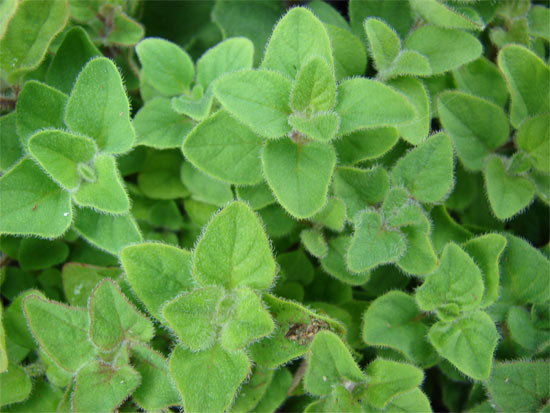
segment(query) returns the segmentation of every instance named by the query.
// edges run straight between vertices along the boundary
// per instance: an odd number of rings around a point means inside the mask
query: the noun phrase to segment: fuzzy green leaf
[[[16,364],[8,363],[7,370],[0,373],[0,385],[2,389],[0,393],[0,407],[15,403],[21,402],[27,399],[31,393],[33,387],[31,379],[22,367]]]
[[[248,203],[252,209],[257,210],[261,209],[265,207],[274,203],[275,199],[268,185],[264,182],[260,183],[262,184],[251,186],[240,186],[236,188],[236,192],[237,198],[244,201]]]
[[[360,39],[348,30],[328,23],[324,25],[328,33],[333,49],[335,73],[336,79],[339,81],[345,78],[349,77],[362,75],[365,71],[367,62],[367,55]]]
[[[335,152],[331,146],[317,142],[310,142],[305,144],[295,143],[291,140],[286,138],[280,140],[268,141],[262,150],[262,159],[263,169],[268,183],[280,204],[292,215],[297,218],[309,218],[322,208],[326,200],[329,184],[336,161]]]
[[[307,111],[309,113],[328,110],[332,108],[336,99],[336,84],[332,70],[327,61],[319,57],[314,57],[302,66],[296,76],[296,79],[293,84],[290,99],[290,105],[293,110],[299,112]]]
[[[186,188],[190,191],[193,198],[199,201],[218,206],[222,206],[233,200],[234,195],[229,184],[217,180],[209,176],[192,166],[190,162],[186,162],[182,165],[181,172],[181,179]]]
[[[188,196],[189,192],[184,186],[180,178],[180,171],[183,160],[181,152],[174,150],[165,150],[161,151],[150,151],[147,156],[145,163],[138,175],[138,187],[147,198],[169,200]]]
[[[397,55],[390,68],[385,71],[380,73],[381,77],[386,78],[392,78],[402,76],[428,76],[432,74],[431,66],[426,56],[418,52],[411,50],[403,50]]]
[[[161,318],[161,308],[165,302],[175,297],[179,294],[191,290],[194,284],[191,274],[191,255],[188,251],[167,245],[155,243],[145,243],[126,247],[120,251],[120,261],[125,271],[127,279],[132,289],[143,303],[151,314],[157,318]]]
[[[0,171],[4,172],[16,163],[16,161],[22,157],[23,152],[20,145],[20,140],[16,131],[16,112],[12,112],[0,117]]]
[[[353,273],[348,270],[346,263],[346,256],[351,240],[351,236],[339,236],[328,241],[328,251],[325,256],[321,259],[321,265],[324,271],[331,275],[335,278],[347,284],[354,285],[363,285],[370,277],[370,272]]]
[[[374,59],[376,67],[379,72],[387,70],[400,52],[401,46],[399,37],[393,29],[382,21],[376,18],[369,18],[365,20],[364,25],[369,44],[369,50]]]
[[[90,293],[93,289],[103,278],[108,277],[116,280],[123,270],[117,267],[103,267],[74,262],[72,263],[66,263],[63,267],[62,272],[63,290],[68,301],[72,306],[86,307]]]
[[[69,247],[63,242],[59,240],[47,240],[36,238],[24,238],[21,242],[19,249],[19,255],[18,259],[20,267],[24,270],[39,270],[49,268],[65,262],[69,254]]]
[[[490,374],[493,356],[499,336],[493,321],[485,312],[479,311],[467,314],[451,322],[439,321],[431,327],[428,336],[430,343],[435,347],[439,354],[449,361],[464,374],[476,380],[486,380]]]
[[[260,135],[270,138],[277,138],[287,133],[290,129],[287,122],[287,118],[291,111],[289,105],[289,99],[291,88],[291,83],[289,79],[278,73],[266,70],[245,70],[228,74],[220,77],[214,84],[214,93],[225,109]]]
[[[101,150],[107,153],[122,153],[128,151],[134,142],[135,133],[130,121],[129,112],[129,103],[119,71],[112,61],[103,57],[99,57],[92,60],[82,69],[73,88],[66,107],[65,116],[65,123],[73,132],[80,133],[93,138]]]
[[[22,305],[25,298],[31,295],[38,296],[45,299],[46,298],[43,293],[38,290],[30,289],[23,292],[14,298],[3,314],[2,323],[3,327],[9,334],[8,339],[18,345],[28,349],[34,349],[37,347],[27,323]]]
[[[365,18],[373,16],[381,19],[393,27],[401,37],[405,37],[409,31],[412,23],[412,19],[410,6],[408,2],[389,2],[377,0],[371,1],[351,0],[349,6],[349,11],[351,26],[356,34],[363,33],[364,29],[363,25]]]
[[[309,118],[299,115],[291,115],[288,120],[290,126],[300,133],[311,139],[322,142],[327,142],[334,138],[339,128],[340,120],[339,116],[334,112],[324,112],[320,113],[316,113]]]
[[[249,381],[242,386],[236,399],[234,404],[231,409],[231,413],[244,413],[252,411],[262,399],[271,385],[271,382],[274,376],[275,370],[268,369],[259,367],[255,367],[253,370]],[[269,411],[262,407],[260,411]]]
[[[550,114],[536,116],[523,122],[521,126],[517,132],[515,140],[519,149],[525,151],[528,155],[535,169],[546,173],[550,173]]]
[[[193,262],[193,271],[195,279],[203,286],[218,285],[227,288],[233,288],[241,286],[247,286],[258,289],[268,288],[272,284],[275,273],[275,264],[268,241],[260,221],[253,211],[244,203],[237,201],[232,203],[221,211],[210,221],[196,247]]]
[[[364,160],[375,159],[387,153],[397,142],[399,138],[399,133],[396,127],[386,127],[384,128],[377,128],[357,131],[345,136],[341,137],[334,142],[340,164],[349,165],[353,165]]]
[[[182,397],[185,411],[190,412],[223,412],[232,404],[236,392],[240,385],[250,372],[251,366],[245,352],[241,350],[231,352],[225,351],[219,344],[209,349],[198,352],[194,352],[184,349],[181,345],[175,348],[169,360],[169,367],[171,375]]]
[[[430,227],[428,219],[423,216],[418,223],[400,228],[405,238],[407,247],[405,254],[401,257],[397,263],[399,268],[408,273],[420,276],[423,276],[434,271],[438,263],[437,257],[433,247],[429,232],[430,232]]]
[[[305,63],[315,56],[321,57],[332,67],[333,63],[331,43],[324,25],[307,8],[297,7],[290,10],[276,25],[266,47],[265,54],[261,65],[261,69],[270,69],[275,70],[293,79]]]
[[[423,17],[427,21],[441,27],[471,30],[481,30],[484,24],[474,21],[467,16],[455,10],[450,6],[443,4],[436,0],[411,0],[411,7]]]
[[[183,95],[171,99],[171,106],[173,110],[179,114],[182,114],[196,121],[200,121],[208,117],[212,108],[214,97],[211,87],[204,92],[201,85],[197,85],[193,90],[191,96]]]
[[[308,252],[315,257],[321,259],[327,256],[328,250],[328,246],[324,238],[322,233],[313,229],[304,229],[300,234],[300,239],[302,244],[307,251]]]

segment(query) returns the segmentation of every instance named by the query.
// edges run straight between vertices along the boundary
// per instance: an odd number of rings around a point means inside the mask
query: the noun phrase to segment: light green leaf
[[[164,96],[169,97],[179,95],[187,91],[194,76],[194,68],[192,60],[186,52],[176,44],[164,39],[156,38],[146,38],[137,44],[135,49],[142,66],[141,70],[141,74],[145,76],[148,83]]]
[[[412,50],[402,50],[397,56],[390,67],[384,72],[380,73],[381,77],[387,79],[402,76],[428,76],[432,74],[432,69],[427,57],[420,53]]]
[[[63,291],[68,302],[73,306],[86,307],[90,293],[93,289],[103,278],[108,277],[116,280],[123,270],[117,267],[103,267],[76,262],[65,263],[62,269],[62,273]],[[75,259],[74,254],[72,259]]]
[[[66,106],[65,117],[65,123],[73,132],[80,133],[93,138],[103,152],[116,154],[128,151],[134,142],[135,133],[130,121],[129,112],[129,103],[119,71],[112,61],[103,57],[99,57],[92,60],[84,67],[78,76]]]
[[[188,196],[189,192],[182,183],[180,177],[180,172],[183,159],[181,152],[174,150],[165,150],[161,151],[151,150],[148,154],[145,162],[138,175],[137,182],[140,189],[147,198],[169,200]]]
[[[387,153],[397,142],[399,138],[399,133],[396,127],[386,127],[384,128],[377,128],[357,131],[342,137],[334,141],[334,145],[337,151],[339,163],[346,165],[353,165],[361,161],[375,159]]]
[[[268,141],[262,150],[262,163],[266,180],[280,204],[293,216],[297,218],[309,218],[322,208],[326,200],[329,184],[336,161],[336,156],[334,150],[330,145],[317,142],[301,143],[294,143],[291,139]]]
[[[533,320],[533,318],[529,311],[524,307],[518,306],[510,306],[505,321],[510,335],[510,339],[517,343],[522,347],[528,350],[530,354],[542,353],[550,344],[550,332],[547,330],[537,328],[542,320]]]
[[[192,120],[173,111],[169,99],[158,97],[146,102],[144,106],[138,111],[133,120],[133,124],[136,132],[136,145],[143,145],[159,149],[176,148],[180,147],[184,138],[193,127]]]
[[[366,373],[368,377],[368,385],[366,391],[366,401],[373,406],[382,409],[386,407],[391,400],[400,395],[409,392],[420,385],[423,381],[424,375],[422,370],[412,365],[378,358],[370,363],[366,369]]]
[[[289,99],[291,88],[291,81],[279,73],[267,70],[245,70],[220,76],[214,85],[214,94],[225,109],[260,135],[270,138],[277,138],[287,133],[290,129],[287,122],[287,118],[291,111],[289,105]]]
[[[533,5],[529,10],[528,18],[529,22],[529,31],[531,35],[542,38],[550,42],[550,34],[547,27],[550,27],[550,9],[542,5]]]
[[[451,322],[439,321],[431,327],[428,336],[430,343],[435,347],[439,354],[448,360],[459,370],[466,375],[476,380],[486,380],[490,374],[493,356],[499,336],[493,321],[485,312],[477,311],[463,316]]]
[[[11,83],[15,83],[24,73],[37,67],[44,57],[51,42],[57,33],[61,31],[66,24],[69,13],[67,0],[42,2],[38,3],[31,0],[23,0],[18,3],[15,12],[3,30],[0,40],[0,74]]]
[[[399,37],[395,31],[383,21],[376,18],[369,18],[365,20],[364,25],[369,45],[369,49],[370,53],[374,59],[376,68],[380,72],[386,71],[390,66],[400,52],[401,46]]]
[[[534,167],[541,172],[550,173],[550,115],[546,114],[533,117],[523,122],[516,135],[515,140],[518,148],[526,152]]]
[[[234,195],[229,184],[224,182],[219,181],[209,176],[192,166],[190,162],[185,162],[181,168],[181,179],[186,188],[190,191],[193,198],[199,201],[218,206],[222,206],[233,200]]]
[[[270,386],[275,372],[274,370],[259,367],[255,367],[253,370],[249,381],[242,386],[236,399],[234,404],[230,411],[236,413],[240,412],[245,413],[253,410],[263,398]],[[264,406],[260,411],[267,412],[266,408]]]
[[[411,7],[418,13],[428,22],[443,27],[470,30],[479,30],[483,29],[483,24],[469,18],[470,16],[463,14],[449,6],[436,0],[411,0]]]
[[[94,361],[81,368],[76,375],[74,389],[72,397],[72,408],[74,412],[97,412],[114,411],[136,388],[139,384],[141,379],[139,374],[134,369],[127,365],[118,368],[101,361]],[[99,393],[102,397],[97,397]]]
[[[29,159],[24,159],[0,178],[0,192],[2,196],[2,202],[0,202],[0,232],[7,234],[17,234],[36,235],[49,238],[59,237],[67,230],[72,220],[72,212],[69,193],[64,191],[55,184]]]
[[[95,356],[94,349],[88,338],[88,329],[89,323],[87,311],[82,308],[69,307],[60,303],[47,300],[37,295],[28,295],[23,302],[23,307],[30,330],[44,352],[60,367],[70,372],[75,372]],[[51,328],[52,322],[55,328]]]
[[[102,351],[108,352],[114,350],[125,341],[147,342],[154,336],[154,328],[151,322],[134,307],[124,295],[116,284],[111,279],[104,279],[95,288],[92,292],[88,303],[88,307],[90,322],[90,340]]]
[[[376,212],[362,211],[354,218],[355,231],[348,250],[346,261],[348,268],[354,272],[363,272],[374,268],[379,265],[396,261],[405,254],[406,248],[405,241],[403,236],[398,230],[391,230],[383,227],[383,223],[380,215]]]
[[[212,89],[210,88],[205,91],[204,92],[201,85],[197,85],[191,93],[191,96],[183,95],[171,98],[171,106],[173,110],[179,114],[182,114],[196,121],[200,121],[206,118],[210,113],[214,100]]]
[[[432,411],[430,401],[426,395],[418,388],[417,388],[412,391],[408,393],[398,396],[391,401],[386,408],[385,411],[391,412],[392,411],[398,411],[412,413],[431,413]]]
[[[15,297],[4,312],[2,320],[2,326],[9,334],[6,338],[7,338],[6,343],[12,342],[17,345],[27,349],[37,349],[37,344],[34,339],[29,328],[22,305],[25,298],[31,295],[38,296],[45,299],[46,298],[42,292],[36,289],[29,289],[24,291]],[[12,359],[11,354],[7,354],[9,358]]]
[[[22,157],[23,153],[22,149],[20,145],[20,140],[16,131],[16,112],[12,112],[0,117],[0,171],[4,172],[16,163],[16,161]]]
[[[507,219],[517,214],[531,203],[535,195],[535,185],[527,178],[523,176],[515,175],[510,174],[499,157],[493,156],[486,161],[484,172],[485,182],[489,201],[492,209],[496,217],[501,220]]]
[[[429,232],[430,232],[430,226],[427,217],[420,218],[420,223],[402,227],[400,230],[403,234],[406,241],[407,249],[404,255],[399,260],[397,264],[400,269],[408,273],[419,276],[423,276],[434,271],[438,263],[437,256],[434,250]]]
[[[217,332],[216,325],[216,313],[220,311],[221,301],[224,298],[222,289],[218,287],[206,287],[208,288],[197,289],[183,294],[172,300],[167,302],[162,308],[162,316],[167,323],[168,327],[172,329],[184,345],[193,351],[205,350],[215,344]]]
[[[289,11],[276,25],[267,45],[262,63],[260,68],[275,70],[293,79],[304,64],[314,56],[322,57],[332,68],[333,62],[331,44],[325,27],[315,16],[312,12],[305,8],[295,7]]]
[[[351,285],[363,285],[370,277],[370,272],[353,273],[348,270],[346,263],[346,256],[351,240],[351,236],[339,236],[328,241],[328,251],[325,256],[321,259],[321,265],[324,271],[331,275],[338,280]]]
[[[296,131],[314,140],[322,142],[327,142],[334,138],[338,131],[340,122],[340,118],[336,112],[321,112],[313,115],[309,118],[299,115],[290,115],[288,122]]]
[[[336,99],[336,84],[332,70],[327,61],[319,57],[315,56],[301,67],[297,74],[293,84],[290,99],[290,105],[293,110],[297,112],[306,112],[306,114],[332,109]]]
[[[332,197],[328,199],[326,204],[320,212],[315,215],[311,218],[312,222],[320,224],[334,231],[340,232],[343,228],[346,221],[346,211],[344,202],[338,198]]]
[[[474,36],[459,29],[450,29],[442,28],[430,25],[425,25],[413,31],[404,44],[404,48],[416,51],[427,57],[431,67],[433,75],[443,73],[457,68],[478,58],[482,53],[483,48],[481,44]]]
[[[414,107],[410,103],[402,94],[387,86],[374,80],[363,78],[355,78],[341,82],[338,86],[338,102],[334,110],[341,116],[340,135],[345,135],[360,129],[395,125],[413,120],[415,115]]]
[[[257,210],[261,209],[276,202],[268,185],[264,182],[261,183],[257,185],[251,186],[241,186],[237,187],[235,191],[238,199],[242,200],[248,203],[252,209]]]
[[[335,72],[336,79],[339,81],[347,77],[358,76],[362,75],[366,71],[367,55],[360,39],[348,30],[326,23],[325,26],[329,36],[333,51]],[[319,2],[319,4],[328,4],[324,3]]]
[[[292,381],[292,376],[288,369],[289,368],[280,368],[275,370],[268,388],[266,389],[263,397],[251,412],[262,413],[268,412],[271,413],[275,412],[280,405],[286,400],[288,391]]]
[[[445,91],[438,96],[437,107],[442,125],[451,137],[458,155],[467,169],[476,170],[482,169],[484,158],[509,139],[509,127],[507,117],[500,107],[484,99],[456,91]]]
[[[3,308],[4,307],[0,306],[0,374],[8,371],[8,357],[6,345],[6,335],[4,326],[5,322],[5,318],[3,315]],[[18,309],[18,311],[21,307],[19,304]],[[18,313],[22,315],[20,310]],[[4,403],[0,403],[1,406]],[[23,321],[24,323],[24,318]],[[11,335],[11,330],[10,333]]]
[[[76,232],[93,245],[112,254],[117,255],[124,246],[141,241],[142,237],[137,225],[132,217],[129,213],[116,216],[98,213],[88,208],[76,208],[76,215],[73,228]]]
[[[169,361],[169,367],[171,375],[183,399],[183,405],[186,412],[221,412],[225,410],[232,404],[237,390],[249,373],[251,366],[245,352],[241,350],[229,352],[217,345],[209,349],[198,352],[192,352],[178,345],[174,350]]]
[[[327,395],[331,393],[333,386],[342,382],[363,383],[368,380],[355,362],[349,350],[337,335],[329,331],[321,331],[315,335],[315,337],[309,348],[307,368],[304,377],[304,386],[307,392],[316,395]]]
[[[0,406],[2,407],[14,403],[22,402],[28,398],[32,390],[32,383],[31,379],[22,367],[16,364],[8,363],[7,370],[0,373],[0,385],[2,389],[0,393]]]
[[[144,243],[137,245],[133,245],[123,248],[120,253],[120,261],[129,284],[138,297],[145,305],[149,312],[158,319],[161,318],[161,308],[165,302],[182,293],[189,291],[195,286],[191,274],[191,255],[188,251],[167,245],[156,243]]]
[[[392,171],[392,183],[396,186],[405,186],[416,200],[427,203],[435,203],[441,201],[451,190],[453,183],[453,149],[449,137],[443,133],[438,133],[427,140],[398,160]]]
[[[310,254],[319,259],[326,257],[328,250],[328,246],[326,242],[322,233],[313,229],[304,229],[300,234],[300,238],[301,242],[304,247]]]
[[[268,288],[272,284],[275,273],[275,264],[268,241],[260,220],[246,204],[237,201],[230,204],[216,215],[210,222],[206,228],[194,251],[193,266],[193,273],[196,280],[203,286],[218,285],[228,288],[247,286],[258,289]]]
[[[519,45],[513,44],[506,46],[500,50],[497,61],[500,68],[505,76],[511,95],[510,117],[512,125],[517,129],[527,117],[550,111],[550,68],[541,59],[528,49]]]

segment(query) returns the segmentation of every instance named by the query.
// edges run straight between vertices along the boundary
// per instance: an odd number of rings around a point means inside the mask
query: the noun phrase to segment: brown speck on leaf
[[[302,323],[295,323],[291,324],[285,336],[289,341],[297,342],[300,345],[304,345],[312,341],[317,332],[323,329],[328,329],[329,327],[327,323],[321,320],[313,319],[312,318],[311,323],[306,324]]]

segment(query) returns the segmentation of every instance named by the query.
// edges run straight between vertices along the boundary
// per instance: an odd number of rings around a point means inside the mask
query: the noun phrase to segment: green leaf
[[[88,308],[90,320],[90,339],[101,351],[108,352],[115,350],[120,344],[126,341],[148,342],[154,336],[154,329],[152,323],[133,306],[124,295],[116,284],[111,279],[104,279],[95,288],[92,292],[88,304]]]
[[[283,280],[287,280],[305,285],[310,284],[314,278],[314,268],[310,261],[301,248],[293,251],[283,253],[278,255],[277,260],[279,267],[279,272],[278,276]]]
[[[202,85],[205,90],[211,84],[222,74],[237,71],[243,69],[251,69],[253,64],[254,44],[248,38],[242,37],[228,38],[214,47],[206,51],[197,62],[196,69],[197,73],[196,80],[197,84]]]
[[[77,206],[73,228],[76,232],[93,245],[112,254],[117,255],[124,246],[132,243],[141,242],[142,237],[138,228],[132,216],[128,213],[116,216],[98,213],[88,208],[78,208]]]
[[[236,187],[235,191],[238,199],[242,200],[249,204],[252,209],[257,210],[261,209],[265,207],[274,203],[275,199],[268,185],[264,182],[253,186],[242,186]]]
[[[392,183],[397,186],[403,185],[409,190],[414,198],[422,202],[429,202],[434,203],[442,200],[451,190],[453,183],[453,152],[451,142],[448,136],[442,132],[434,135],[399,160],[396,164],[392,171]]]
[[[63,291],[68,302],[73,306],[86,307],[90,293],[93,289],[103,278],[108,277],[116,280],[123,270],[117,267],[103,267],[75,262],[67,263],[63,266],[62,271]],[[73,254],[72,259],[76,259]]]
[[[387,79],[402,76],[428,76],[432,74],[432,69],[427,57],[420,53],[412,50],[402,50],[397,56],[390,67],[384,72],[379,73],[382,77]]]
[[[49,175],[60,185],[68,190],[74,190],[79,186],[81,178],[78,173],[77,168],[79,164],[90,162],[95,155],[97,148],[94,141],[87,137],[72,134],[59,130],[50,129],[39,132],[31,136],[28,142],[28,148],[29,152],[38,162],[48,175]]]
[[[84,179],[76,192],[73,196],[73,200],[81,206],[90,207],[94,208],[99,211],[115,214],[121,214],[126,212],[130,209],[130,204],[128,196],[123,186],[122,179],[119,174],[115,158],[110,155],[98,155],[93,162],[93,168],[95,181],[88,181]]]
[[[291,88],[291,83],[289,79],[279,73],[267,70],[245,70],[220,76],[214,85],[214,94],[226,110],[230,112],[235,118],[244,123],[260,135],[270,138],[277,138],[287,133],[290,129],[287,122],[287,118],[291,111],[289,105],[289,99]]]
[[[147,198],[168,200],[185,197],[190,194],[181,181],[180,174],[181,167],[183,160],[181,152],[174,150],[164,150],[162,151],[150,151],[147,156],[145,163],[139,172],[137,180],[139,188]]]
[[[334,110],[341,116],[340,135],[345,135],[360,129],[395,125],[413,120],[415,115],[415,109],[402,94],[387,86],[374,80],[364,78],[346,79],[338,85],[338,102]]]
[[[521,126],[517,132],[515,139],[518,148],[526,152],[534,167],[541,172],[550,173],[550,116],[546,114],[537,116],[526,120]]]
[[[286,400],[288,391],[290,387],[292,379],[292,375],[287,368],[280,368],[275,370],[273,374],[272,379],[262,398],[252,411],[257,413],[270,412],[270,413],[275,412],[280,405]]]
[[[301,67],[297,74],[293,84],[290,99],[290,105],[293,110],[297,112],[302,112],[311,113],[328,110],[332,108],[336,99],[336,84],[332,70],[328,62],[320,57],[315,56]]]
[[[193,198],[199,201],[218,206],[222,206],[233,200],[234,195],[229,184],[217,180],[209,176],[192,166],[190,162],[186,162],[182,165],[181,172],[181,179],[186,188],[190,191]]]
[[[217,285],[227,288],[233,288],[241,286],[247,286],[258,289],[268,288],[273,282],[275,274],[275,264],[268,241],[260,221],[253,211],[244,203],[237,201],[230,204],[216,215],[210,222],[206,228],[194,251],[193,266],[194,277],[202,286]]]
[[[234,119],[225,110],[220,110],[196,126],[186,138],[182,148],[185,157],[195,166],[204,172],[221,180],[239,185],[251,185],[259,183],[263,178],[259,153],[264,139]]]
[[[65,262],[69,255],[69,247],[63,242],[59,240],[52,241],[36,238],[24,238],[21,242],[19,250],[19,258],[18,256],[19,266],[24,270],[37,270],[46,269]]]
[[[51,42],[57,33],[61,31],[65,25],[69,14],[67,0],[37,3],[30,0],[23,0],[18,3],[15,12],[3,30],[0,40],[0,74],[11,83],[15,83],[24,73],[37,67],[44,57]]]
[[[158,410],[172,406],[178,405],[180,401],[177,391],[169,373],[168,364],[164,357],[159,353],[141,344],[136,344],[131,347],[132,364],[141,377],[141,381],[139,385],[132,395],[132,399],[143,409],[147,411]]]
[[[385,410],[386,411],[399,411],[413,413],[425,412],[426,413],[431,413],[432,411],[430,404],[430,401],[424,393],[418,388],[408,393],[398,396],[389,403]]]
[[[231,411],[236,413],[241,412],[243,413],[252,411],[263,398],[266,392],[269,388],[275,372],[274,370],[258,367],[254,367],[250,380],[242,386],[233,406],[232,406]],[[267,411],[264,406],[261,411]]]
[[[27,323],[22,305],[25,298],[31,295],[38,296],[45,299],[44,294],[38,290],[34,289],[30,289],[24,291],[12,300],[10,304],[4,312],[2,320],[3,327],[8,333],[8,343],[10,341],[26,349],[35,349],[37,345],[30,331]],[[9,359],[12,359],[11,355],[8,354]]]
[[[341,281],[347,284],[354,285],[363,285],[370,277],[370,272],[353,273],[349,271],[346,265],[346,256],[351,240],[351,236],[339,236],[328,241],[328,252],[321,260],[321,265],[324,271]]]
[[[369,50],[374,59],[376,68],[380,72],[386,71],[390,66],[400,52],[401,46],[399,37],[393,29],[381,20],[374,18],[369,18],[365,20],[364,25],[369,44]]]
[[[355,76],[360,76],[365,72],[367,63],[367,55],[360,39],[348,30],[327,23],[325,26],[329,36],[333,51],[335,72],[336,79],[339,81],[345,78]],[[311,1],[308,5],[311,7]],[[318,4],[327,4],[320,2]]]
[[[12,112],[0,117],[0,171],[4,172],[14,165],[18,159],[22,157],[23,153],[20,144],[20,140],[16,131],[16,112]]]
[[[7,367],[7,371],[0,373],[0,385],[2,389],[0,393],[0,406],[5,406],[14,403],[22,402],[30,396],[32,389],[32,383],[31,379],[22,367],[16,364],[9,363]]]
[[[439,354],[448,360],[459,370],[466,375],[476,380],[486,380],[490,374],[493,356],[499,336],[493,321],[485,312],[477,311],[463,316],[451,322],[439,321],[431,327],[428,336],[430,343],[435,347]]]
[[[375,159],[387,153],[397,142],[399,138],[399,133],[396,127],[386,127],[384,128],[377,128],[357,131],[345,136],[341,137],[334,142],[340,164],[348,165],[352,165],[365,160]]]
[[[548,345],[550,341],[550,332],[547,330],[537,329],[535,322],[538,320],[533,320],[531,315],[528,310],[523,307],[517,306],[510,306],[506,319],[506,325],[510,333],[510,337],[513,341],[529,351],[530,354],[542,353]]]
[[[366,401],[373,406],[382,409],[386,407],[391,400],[400,395],[409,392],[420,385],[423,381],[424,375],[422,370],[414,366],[407,364],[394,361],[381,359],[380,358],[371,362],[366,369],[366,373],[369,379],[366,391]]]
[[[221,330],[220,343],[227,351],[235,351],[244,347],[251,342],[259,339],[271,333],[274,329],[274,323],[270,315],[264,307],[259,297],[255,292],[248,288],[239,288],[234,291],[230,308],[224,308],[220,305],[218,312],[220,317],[224,317],[223,310],[228,311],[229,320],[223,326]]]
[[[144,243],[137,245],[133,245],[123,248],[120,253],[120,261],[129,284],[138,297],[145,305],[149,312],[159,320],[161,317],[161,308],[165,302],[182,293],[189,291],[195,286],[191,274],[191,255],[188,251],[167,245],[155,243]]]
[[[439,2],[436,0],[411,0],[411,7],[418,13],[428,22],[443,27],[470,30],[482,30],[484,25],[480,22],[473,20],[466,15],[459,12],[452,7]]]
[[[146,77],[148,83],[166,97],[177,96],[187,91],[194,76],[194,68],[192,60],[186,52],[176,44],[166,40],[158,38],[147,38],[138,43],[135,48],[137,54],[142,65],[141,74]]]
[[[507,117],[500,107],[484,99],[456,91],[445,91],[438,96],[437,107],[442,125],[451,137],[458,156],[462,161],[467,169],[476,170],[482,170],[484,158],[507,141],[509,136],[509,127]]]
[[[523,176],[513,175],[508,172],[503,162],[499,157],[493,156],[486,161],[484,175],[488,198],[493,212],[498,219],[503,220],[510,218],[520,212],[530,204],[535,195],[535,185],[527,178]]]
[[[5,322],[5,318],[2,313],[4,312],[3,308],[4,307],[0,306],[0,374],[8,371],[8,357],[6,345],[6,335],[4,326]],[[21,307],[19,304],[19,310]],[[20,310],[18,314],[21,314]],[[24,318],[23,321],[24,323]]]
[[[309,218],[322,208],[326,200],[329,184],[336,161],[335,152],[331,146],[319,142],[297,143],[285,138],[280,140],[268,141],[262,150],[262,163],[266,180],[280,204],[293,216],[297,218]]]
[[[141,379],[139,374],[134,369],[127,365],[118,368],[106,363],[99,361],[94,361],[81,368],[76,375],[74,389],[72,397],[72,409],[76,412],[102,412],[115,410],[136,388],[139,384]],[[100,393],[101,397],[97,397]]]
[[[497,61],[500,68],[504,74],[511,94],[510,117],[512,125],[516,128],[527,118],[550,110],[550,101],[548,97],[550,93],[550,68],[541,59],[528,49],[522,46],[513,44],[506,46],[500,50]]]
[[[66,94],[70,93],[78,74],[84,66],[90,59],[102,54],[91,41],[86,31],[78,25],[68,30],[65,34],[53,59],[48,68],[45,78],[45,82]]]
[[[0,205],[0,232],[6,234],[18,234],[35,235],[52,238],[61,236],[68,228],[72,220],[72,211],[70,201],[70,194],[64,191],[55,184],[29,159],[24,159],[0,178],[0,191],[2,198]]]
[[[125,14],[122,10],[117,8],[113,9],[112,22],[112,26],[106,38],[107,42],[109,42],[119,46],[133,46],[143,38],[144,34],[144,27],[136,21]]]
[[[328,246],[321,232],[314,229],[304,229],[300,234],[300,238],[301,242],[304,247],[310,254],[319,259],[326,257],[328,250]]]
[[[133,124],[135,128],[137,145],[143,145],[159,149],[177,148],[180,147],[185,137],[193,127],[192,121],[186,117],[179,114],[172,110],[170,100],[160,97],[145,102],[147,103],[138,111],[133,120]]]
[[[364,28],[363,24],[366,18],[371,16],[379,18],[395,28],[398,34],[402,37],[406,36],[413,22],[410,6],[408,2],[389,2],[377,0],[372,1],[350,0],[349,7],[349,13],[351,25],[355,33],[359,35],[364,32]]]
[[[287,12],[283,18],[276,25],[266,47],[264,57],[261,65],[261,69],[270,69],[275,70],[293,79],[305,63],[315,56],[321,57],[332,67],[333,63],[331,43],[324,25],[317,19],[313,13],[306,8],[296,7]]]
[[[337,113],[333,112],[321,112],[313,115],[309,118],[299,115],[291,115],[288,119],[288,123],[298,132],[314,140],[322,142],[327,142],[334,138],[338,131],[340,119]]]
[[[26,149],[28,141],[32,134],[41,129],[48,128],[66,129],[63,120],[63,116],[68,96],[55,89],[37,81],[31,80],[24,85],[18,97],[16,107],[17,130],[23,149]]]
[[[75,372],[88,362],[94,358],[95,354],[93,347],[88,338],[88,329],[89,323],[87,311],[82,308],[69,307],[60,303],[49,301],[37,295],[28,295],[23,302],[23,307],[31,332],[43,351],[60,367],[70,372]]]
[[[430,225],[427,217],[420,218],[420,223],[402,227],[400,230],[403,234],[406,241],[407,249],[404,255],[399,260],[397,264],[400,269],[411,274],[421,276],[428,274],[434,271],[438,263],[436,254],[432,245],[430,234]]]
[[[327,395],[331,393],[333,386],[342,382],[363,383],[368,380],[355,362],[347,347],[336,334],[329,331],[321,331],[315,335],[309,349],[307,367],[304,377],[304,386],[307,392],[316,395]]]
[[[186,412],[221,412],[225,410],[232,404],[237,390],[249,373],[251,366],[245,352],[241,350],[229,352],[217,345],[209,349],[198,352],[192,352],[178,345],[174,350],[169,361],[169,367],[171,375],[183,399],[183,405]]]
[[[429,366],[436,362],[435,351],[427,341],[426,337],[428,328],[422,320],[423,315],[419,310],[413,297],[401,291],[391,291],[379,297],[371,303],[363,318],[362,336],[364,341],[369,345],[390,347],[401,352],[410,360],[422,366]]]
[[[499,261],[502,254],[507,243],[506,238],[498,234],[486,234],[467,241],[463,246],[465,250],[479,267],[482,273],[485,289],[481,303],[481,307],[485,308],[491,305],[497,300],[499,293],[499,281],[500,277],[499,270]]]
[[[112,61],[103,57],[98,57],[87,63],[78,76],[66,106],[65,117],[65,123],[73,132],[83,134],[93,138],[103,152],[116,154],[128,151],[132,146],[134,142],[135,133],[130,121],[129,112],[129,103],[119,71]]]
[[[440,74],[455,69],[476,59],[481,56],[483,48],[481,44],[474,36],[459,29],[450,29],[442,28],[430,25],[425,25],[413,31],[404,44],[404,48],[416,51],[428,58],[432,71],[433,75]]]
[[[196,86],[191,93],[191,97],[185,94],[171,99],[171,106],[173,110],[179,114],[182,114],[196,121],[200,121],[206,118],[210,113],[214,99],[213,93],[211,87],[204,92],[201,85],[196,85]]]
[[[325,227],[338,232],[342,231],[346,221],[346,211],[344,202],[338,198],[332,197],[328,199],[326,204],[321,211],[312,217],[311,221],[322,225]]]
[[[355,231],[349,247],[346,259],[347,265],[350,270],[354,272],[363,272],[374,268],[382,264],[394,262],[404,255],[406,248],[405,241],[403,235],[398,231],[385,228],[380,215],[376,212],[367,211],[359,212],[354,220],[355,227]]]
[[[529,10],[528,18],[529,20],[529,31],[531,35],[542,38],[550,42],[550,35],[547,29],[550,23],[550,9],[542,5],[533,5]]]
[[[208,288],[197,289],[183,294],[172,300],[167,302],[162,308],[162,317],[179,338],[181,343],[193,351],[197,351],[206,349],[212,346],[216,340],[216,314],[220,312],[221,302],[224,298],[223,291],[218,287],[206,287]]]

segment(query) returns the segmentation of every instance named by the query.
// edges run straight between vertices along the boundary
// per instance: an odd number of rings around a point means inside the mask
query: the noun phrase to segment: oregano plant
[[[550,406],[550,7],[539,0],[407,0],[289,1],[277,0],[149,2],[140,0],[6,0],[0,3],[0,410],[8,412],[112,412],[116,411],[255,412],[433,412],[546,412]]]

